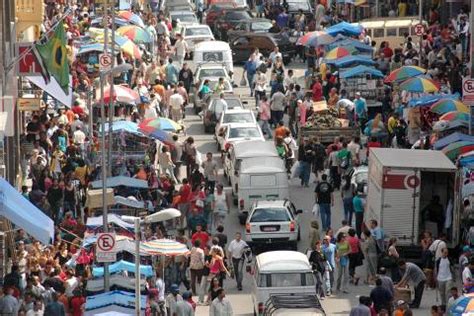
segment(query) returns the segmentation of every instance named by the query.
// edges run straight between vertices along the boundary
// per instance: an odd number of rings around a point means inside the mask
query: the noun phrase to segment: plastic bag
[[[319,209],[319,204],[315,203],[312,209],[312,213],[314,218],[317,219],[319,218],[320,208]]]
[[[240,86],[243,87],[245,87],[247,84],[247,82],[244,76],[243,75],[240,82]]]
[[[291,167],[290,172],[291,170],[291,176],[292,180],[294,178],[298,178],[300,175],[300,162],[298,161]]]

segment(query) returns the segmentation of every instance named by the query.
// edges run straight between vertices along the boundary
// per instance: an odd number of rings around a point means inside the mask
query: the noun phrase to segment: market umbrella
[[[442,152],[446,154],[446,156],[452,160],[456,159],[459,155],[466,153],[470,151],[474,150],[474,142],[468,141],[459,141],[457,142],[451,143],[451,144],[442,149]]]
[[[167,118],[159,117],[160,118],[151,119],[147,119],[140,123],[138,127],[142,132],[146,134],[150,134],[157,130],[168,131],[176,132],[182,129],[182,126],[176,122],[172,120]]]
[[[136,44],[128,38],[124,36],[119,35],[115,34],[115,44],[119,47],[122,52],[131,57],[135,59],[141,59],[142,53]],[[90,28],[89,31],[90,36],[92,37],[102,45],[104,41],[104,30],[99,28]]]
[[[451,111],[442,115],[439,119],[448,121],[459,120],[469,121],[470,117],[470,116],[468,113],[456,111]]]
[[[391,82],[399,82],[425,73],[426,69],[416,66],[404,66],[402,67],[397,69],[393,71],[386,77],[384,81],[388,83]]]
[[[322,45],[326,45],[331,43],[335,41],[337,39],[336,38],[322,31],[314,31],[306,34],[299,38],[298,42],[297,40],[297,45],[299,45],[315,47]]]
[[[350,47],[346,48],[342,47],[337,47],[326,53],[325,58],[325,59],[329,60],[333,60],[341,58],[347,56],[351,55],[354,51],[354,48],[351,49]]]
[[[468,108],[465,104],[460,101],[452,99],[440,99],[440,100],[436,102],[431,106],[430,111],[441,115],[442,114],[454,111],[466,113],[470,113]]]
[[[120,35],[125,36],[137,44],[144,43],[151,43],[152,41],[152,36],[144,29],[138,26],[134,25],[130,25],[126,26],[122,26],[115,31]]]
[[[343,21],[326,29],[327,33],[333,36],[340,34],[348,36],[358,36],[363,32],[363,28],[362,25],[358,24],[353,24]]]
[[[403,81],[400,85],[400,89],[405,91],[419,93],[425,93],[436,92],[439,90],[439,86],[433,81],[431,79],[416,77]]]
[[[175,240],[167,239],[158,239],[150,241],[141,243],[141,249],[151,255],[177,256],[186,255],[190,253],[186,245],[179,242]]]
[[[135,91],[127,87],[119,85],[114,85],[113,94],[112,99],[118,102],[129,104],[133,104],[137,103],[140,99],[140,98],[139,94]],[[110,86],[106,86],[104,89],[104,102],[107,103],[110,101],[111,95],[111,91]],[[101,101],[99,92],[97,94],[96,101],[100,102]]]
[[[134,13],[130,11],[119,11],[116,15],[121,18],[131,23],[144,28],[145,26],[145,25],[141,17]]]
[[[473,313],[474,313],[474,293],[470,293],[462,296],[455,300],[451,306],[448,311],[448,315],[451,316],[458,316],[469,315]]]
[[[157,129],[148,134],[149,137],[153,138],[165,143],[168,143],[172,141],[172,137],[170,133],[164,130],[159,130]]]

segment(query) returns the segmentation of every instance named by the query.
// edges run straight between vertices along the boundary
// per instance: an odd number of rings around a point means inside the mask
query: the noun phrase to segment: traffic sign
[[[97,243],[97,248],[102,252],[113,252],[115,247],[115,234],[109,233],[100,233],[102,234],[98,234]]]
[[[99,63],[101,70],[104,70],[110,67],[112,63],[112,56],[109,54],[104,53],[99,55]]]
[[[424,26],[422,26],[424,25],[420,23],[416,25],[414,29],[416,35],[418,36],[422,36],[424,34],[425,30]]]
[[[16,73],[20,76],[33,76],[38,75],[38,76],[42,74],[42,66],[33,50],[31,48],[34,43],[17,43],[16,46],[17,52],[17,56],[23,56],[18,62],[17,67],[18,72]]]
[[[115,234],[111,233],[102,233],[98,234],[96,251],[96,258],[97,262],[116,262],[116,256],[115,245],[116,243]]]
[[[466,105],[473,106],[474,106],[474,79],[469,78],[464,76],[462,84],[463,92],[463,101]]]

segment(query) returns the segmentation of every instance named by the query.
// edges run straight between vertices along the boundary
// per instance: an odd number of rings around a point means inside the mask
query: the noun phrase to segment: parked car
[[[237,108],[235,109],[228,109],[223,112],[222,113],[219,118],[215,128],[215,139],[219,144],[219,138],[222,137],[221,134],[222,130],[226,128],[229,124],[234,123],[247,123],[256,124],[256,120],[255,116],[252,111],[248,109]]]
[[[231,48],[233,56],[233,61],[237,63],[242,63],[248,60],[251,53],[257,48],[267,58],[277,45],[278,46],[283,58],[285,64],[290,62],[296,51],[295,49],[295,45],[290,42],[290,39],[280,34],[260,33],[246,33],[232,38],[229,44]]]
[[[228,2],[220,2],[215,4],[211,4],[208,9],[204,12],[206,24],[209,25],[214,31],[215,22],[218,17],[223,14],[224,11],[234,9],[234,7],[232,3]]]
[[[279,244],[282,246],[288,246],[293,250],[297,250],[297,243],[300,239],[300,225],[299,214],[303,214],[303,210],[297,210],[291,201],[286,199],[282,200],[262,200],[254,202],[246,220],[245,237],[246,242],[250,245]]]
[[[217,77],[217,78],[221,77],[226,78],[230,80],[231,79],[225,67],[225,63],[213,62],[203,62],[205,63],[198,64],[194,73],[194,83],[199,86],[201,84],[202,78]]]
[[[230,0],[232,1],[226,0],[211,0],[207,3],[210,5],[229,4],[230,4],[235,8],[244,8],[248,9],[249,7],[247,0]]]
[[[213,63],[220,64],[224,65],[227,72],[231,78],[233,74],[233,65],[232,52],[230,47],[227,42],[219,41],[204,41],[196,44],[194,48],[193,57],[193,63],[197,68],[199,64],[208,63]]]
[[[217,38],[224,41],[228,40],[228,32],[234,28],[238,24],[243,21],[250,20],[252,19],[252,15],[250,11],[242,9],[233,9],[231,10],[224,10],[216,19],[214,23],[214,27],[213,29],[215,33]]]
[[[199,25],[199,22],[195,14],[191,11],[171,11],[169,14],[171,20],[174,21],[180,20],[179,21],[182,26],[195,25]]]
[[[205,108],[203,105],[203,112],[202,116],[204,128],[205,133],[215,133],[215,127],[220,118],[221,115],[224,111],[234,109],[240,109],[244,107],[243,103],[239,96],[234,95],[230,95],[225,95],[224,99],[227,105],[227,106],[220,101],[221,99],[219,95],[213,95],[207,100]]]
[[[253,19],[242,21],[237,23],[233,29],[228,31],[228,38],[231,39],[238,35],[254,32],[252,33],[266,33],[273,26],[270,20],[262,18],[251,18]]]
[[[193,54],[195,45],[198,43],[206,41],[214,41],[215,39],[213,34],[209,26],[205,25],[201,25],[185,25],[182,30],[183,38],[187,44],[189,49]]]
[[[257,123],[232,123],[227,126],[223,128],[219,134],[218,141],[218,150],[222,150],[225,151],[231,144],[239,141],[248,140],[265,140],[262,131]]]
[[[206,98],[201,99],[199,95],[199,91],[201,90],[205,80],[209,80],[209,86],[211,90],[215,90],[215,87],[218,83],[219,78],[224,78],[224,85],[225,87],[223,93],[230,94],[234,93],[233,92],[233,87],[229,79],[228,78],[220,77],[203,77],[198,87],[191,96],[191,101],[192,99],[194,109],[196,114],[202,111],[203,105],[207,102],[207,98],[209,98],[214,94],[211,94],[204,97]]]
[[[310,316],[325,316],[326,314],[317,296],[313,294],[308,294],[291,293],[287,294],[271,294],[265,305],[263,316],[283,316],[287,315]]]
[[[165,9],[165,13],[169,14],[170,12],[177,11],[185,11],[194,12],[195,8],[195,7],[194,3],[190,0],[171,0],[166,2]]]

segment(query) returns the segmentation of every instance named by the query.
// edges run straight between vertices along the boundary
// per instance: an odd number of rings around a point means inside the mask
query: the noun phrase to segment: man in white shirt
[[[269,58],[272,64],[276,64],[275,63],[277,59],[278,58],[282,59],[282,54],[279,50],[279,48],[277,45],[274,49],[274,50],[271,54],[270,52]]]
[[[178,122],[182,117],[182,107],[185,101],[184,99],[175,88],[173,95],[170,96],[169,101],[169,105],[171,109],[171,116],[174,121]]]
[[[188,51],[188,46],[186,42],[184,40],[181,34],[176,34],[176,37],[177,39],[174,46],[177,58],[177,61],[179,65],[179,67],[182,67],[186,55]]]
[[[231,241],[228,247],[228,258],[232,260],[232,265],[234,268],[234,272],[238,290],[241,291],[242,289],[243,270],[244,258],[244,250],[249,247],[247,243],[241,239],[241,233],[237,232],[235,235],[235,239]]]
[[[73,139],[75,144],[77,144],[83,149],[86,137],[85,133],[82,131],[80,126],[78,126],[77,125],[76,130],[73,135]]]
[[[445,234],[441,234],[431,245],[429,248],[429,252],[430,250],[433,254],[434,252],[435,260],[435,261],[439,259],[442,255],[443,249],[447,248],[446,240],[446,236]]]
[[[360,141],[360,137],[356,136],[350,142],[347,147],[348,150],[350,151],[353,165],[355,166],[359,165],[360,161],[360,152],[361,148]]]
[[[446,305],[450,292],[452,285],[453,274],[452,273],[452,266],[450,261],[448,257],[448,249],[443,247],[441,257],[436,261],[435,266],[437,285],[441,300],[441,305]]]
[[[218,295],[212,302],[209,311],[209,315],[212,316],[233,316],[233,311],[232,306],[229,300],[225,297],[225,293],[224,289],[221,288],[217,290],[217,295]]]

